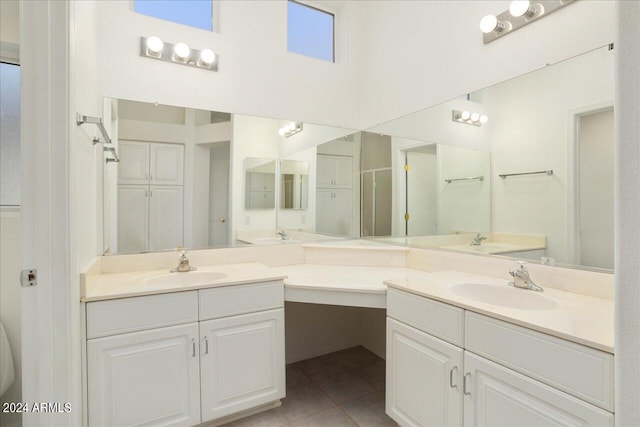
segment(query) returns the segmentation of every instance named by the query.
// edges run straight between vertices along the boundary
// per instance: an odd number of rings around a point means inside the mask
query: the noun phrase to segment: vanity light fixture
[[[483,33],[483,43],[487,44],[516,30],[534,21],[550,14],[574,2],[576,0],[534,0],[533,2],[528,0],[512,0],[508,10],[496,16],[492,15],[486,15],[480,22],[480,29]]]
[[[180,42],[175,44],[164,42],[157,36],[140,37],[140,54],[141,56],[184,65],[212,71],[218,71],[218,56],[210,49],[204,49],[202,50],[190,48],[186,43]]]
[[[301,122],[291,122],[286,125],[280,128],[278,132],[280,136],[287,138],[296,134],[302,131],[303,129],[303,123]]]
[[[470,124],[468,125],[480,126],[488,122],[488,116],[486,115],[475,112],[452,110],[452,120],[459,123]]]

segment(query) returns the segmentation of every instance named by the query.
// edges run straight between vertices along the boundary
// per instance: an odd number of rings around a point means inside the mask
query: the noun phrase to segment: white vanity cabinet
[[[120,161],[118,165],[118,184],[141,185],[183,185],[184,153],[184,145],[180,144],[158,143],[153,143],[137,141],[129,141],[121,140],[119,144]]]
[[[353,185],[353,157],[349,156],[332,155],[318,154],[317,159],[317,179],[316,186],[319,188],[346,189],[351,189]]]
[[[86,365],[88,425],[102,427],[143,425],[190,426],[222,418],[277,401],[285,396],[284,291],[282,280],[145,296],[86,303]]]
[[[607,353],[396,289],[390,288],[387,295],[387,414],[402,426],[428,426],[432,425],[461,426],[613,426],[613,356]]]

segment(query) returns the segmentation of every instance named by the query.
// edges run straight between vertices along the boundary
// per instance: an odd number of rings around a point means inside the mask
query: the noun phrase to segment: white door
[[[437,207],[437,158],[435,152],[431,153],[415,152],[407,152],[406,156],[409,167],[406,176],[407,212],[409,216],[407,228],[407,235],[412,236],[437,235],[437,216],[438,212]]]
[[[475,355],[467,351],[464,357],[465,376],[464,415],[464,426],[518,427],[599,426],[614,426],[614,418],[612,414],[537,381]]]
[[[115,252],[120,252],[125,253],[148,251],[148,214],[149,210],[148,197],[149,193],[148,186],[144,185],[118,185],[118,192],[117,247],[111,248]]]
[[[200,394],[199,371],[198,328],[196,323],[89,340],[87,344],[89,425],[99,427],[120,427],[146,425],[179,426],[192,426],[200,423]]]
[[[148,184],[149,176],[149,143],[132,141],[120,141],[118,147],[120,161],[118,164],[118,184]]]
[[[209,224],[209,245],[214,247],[225,246],[229,244],[229,199],[229,170],[230,150],[229,143],[226,142],[221,145],[211,149],[210,167]]]
[[[578,153],[579,187],[579,213],[578,213],[580,252],[579,264],[594,267],[613,269],[614,247],[614,128],[614,114],[612,109],[580,116],[578,133],[579,137]]]
[[[353,236],[353,196],[351,190],[335,190],[333,193],[333,200],[332,200],[330,217],[332,234],[336,234],[346,236]]]
[[[183,187],[179,186],[151,186],[149,190],[149,250],[152,251],[166,249],[172,249],[183,246]]]
[[[334,156],[321,155],[317,155],[317,167],[316,186],[320,188],[328,188],[333,186],[334,172],[334,168],[335,168],[333,160]]]
[[[184,153],[184,145],[178,144],[152,143],[150,146],[150,185],[183,185]]]
[[[353,158],[346,156],[333,156],[334,170],[334,179],[333,188],[351,189],[353,184]]]
[[[285,397],[284,309],[274,310],[200,322],[201,350],[201,383],[202,423],[234,413],[278,400]]]
[[[386,413],[402,426],[444,426],[451,427],[462,426],[462,406],[463,402],[462,387],[463,350],[445,342],[387,317]]]
[[[321,233],[331,233],[331,215],[333,191],[329,189],[316,189],[316,222],[315,231]]]

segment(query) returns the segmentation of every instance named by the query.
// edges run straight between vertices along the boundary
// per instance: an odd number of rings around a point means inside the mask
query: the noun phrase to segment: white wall
[[[617,20],[618,24],[616,66],[616,95],[615,114],[616,146],[615,231],[616,235],[615,278],[615,400],[616,423],[620,426],[640,425],[640,406],[637,401],[640,394],[640,262],[640,170],[638,166],[640,162],[640,120],[640,75],[637,71],[640,67],[640,2],[628,1],[619,1],[617,5]]]
[[[20,43],[19,14],[19,0],[2,0],[0,3],[0,42],[7,43],[18,44]]]
[[[572,253],[573,238],[574,234],[572,219],[575,215],[575,154],[574,144],[575,114],[602,108],[613,103],[613,68],[612,53],[603,48],[598,50],[486,89],[472,95],[483,103],[490,117],[492,177],[492,219],[493,231],[510,233],[541,234],[547,237],[547,256],[554,258],[561,263],[575,263]],[[554,170],[553,176],[537,175],[500,179],[496,175],[545,170]]]
[[[614,11],[616,2],[605,0],[578,1],[532,24],[487,45],[482,43],[482,35],[478,28],[479,21],[486,14],[498,14],[509,9],[509,0],[483,1],[452,0],[448,1],[381,1],[351,2],[358,8],[361,19],[366,22],[363,49],[362,98],[361,102],[363,127],[369,127],[437,104],[545,66],[612,42],[614,35]]]
[[[130,10],[132,1],[96,1],[100,17],[98,25],[91,31],[98,35],[101,73],[100,89],[101,95],[210,110],[221,111],[354,128],[359,128],[359,50],[353,48],[361,36],[355,21],[357,9],[353,2],[336,2],[330,4],[337,14],[336,25],[336,64],[286,52],[287,1],[218,1],[219,21],[219,32],[209,32],[176,24],[135,13]],[[171,43],[183,41],[195,48],[210,48],[219,55],[219,72],[211,72],[139,57],[139,37],[155,35]]]

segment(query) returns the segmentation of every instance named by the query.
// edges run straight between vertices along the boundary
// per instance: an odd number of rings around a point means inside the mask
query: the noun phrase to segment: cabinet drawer
[[[190,291],[148,296],[125,298],[87,303],[86,309],[87,323],[87,335],[88,339],[148,329],[198,321],[198,298],[197,291]]]
[[[435,301],[409,293],[389,288],[387,294],[387,316],[393,318],[462,348],[464,341],[464,310],[453,306]]]
[[[199,291],[199,306],[200,320],[204,320],[224,317],[253,312],[280,308],[284,306],[284,286],[282,281],[269,282],[212,288]]]
[[[613,355],[542,333],[534,331],[474,313],[466,312],[466,327],[465,348],[470,351],[565,392],[609,411],[613,412],[614,406],[613,396],[614,390]]]

